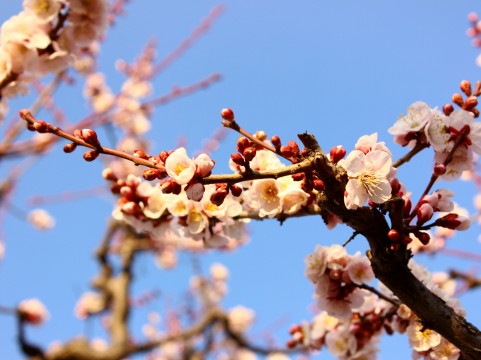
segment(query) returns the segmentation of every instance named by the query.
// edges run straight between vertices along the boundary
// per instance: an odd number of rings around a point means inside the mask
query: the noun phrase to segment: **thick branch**
[[[320,152],[315,137],[307,133],[299,135],[304,144],[310,146],[316,166],[315,173],[326,183],[326,190],[323,196],[319,197],[319,206],[328,210],[340,218],[346,224],[366,237],[370,246],[370,260],[376,277],[382,282],[406,305],[420,318],[424,326],[437,332],[462,351],[463,359],[481,359],[481,332],[459,315],[440,298],[429,290],[425,285],[414,276],[408,267],[410,253],[403,247],[396,251],[389,251],[390,240],[387,236],[390,227],[385,218],[377,209],[365,207],[354,210],[347,210],[343,203],[343,193],[347,179],[342,173],[336,173],[335,169]]]

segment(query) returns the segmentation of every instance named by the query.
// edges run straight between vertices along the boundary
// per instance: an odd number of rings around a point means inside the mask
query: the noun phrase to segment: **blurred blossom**
[[[35,209],[30,212],[27,217],[28,221],[36,228],[40,230],[47,230],[53,228],[55,224],[55,220],[46,210],[42,209]]]

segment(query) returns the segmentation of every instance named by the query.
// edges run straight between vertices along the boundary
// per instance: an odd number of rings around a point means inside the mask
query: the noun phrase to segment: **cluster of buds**
[[[476,107],[478,104],[478,98],[481,94],[481,81],[477,81],[475,86],[474,93],[471,84],[468,80],[463,80],[460,84],[460,89],[464,95],[467,97],[464,99],[462,94],[458,93],[453,94],[452,98],[452,102],[459,107],[464,110],[473,113],[474,117],[478,117],[480,113]],[[447,104],[443,106],[443,111],[446,116],[449,116],[454,110],[453,104]]]

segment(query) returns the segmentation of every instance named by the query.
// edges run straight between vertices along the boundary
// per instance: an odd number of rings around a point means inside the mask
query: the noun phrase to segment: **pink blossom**
[[[349,263],[346,268],[350,278],[354,283],[360,285],[371,282],[374,278],[374,273],[371,266],[369,259],[367,257],[361,256],[358,252],[357,256],[352,257]]]
[[[442,339],[440,335],[434,331],[426,328],[418,321],[412,321],[407,329],[407,333],[409,340],[410,345],[412,346],[415,351],[420,352],[427,351],[439,345]]]
[[[53,228],[55,224],[55,220],[46,210],[40,209],[37,209],[30,211],[28,215],[28,221],[36,228],[40,230],[47,230]]]
[[[344,198],[345,204],[348,209],[355,209],[364,204],[368,198],[377,203],[383,203],[391,197],[391,185],[387,178],[391,169],[392,159],[390,155],[385,151],[377,150],[372,151],[366,154],[359,150],[355,150],[350,153],[346,159],[340,162],[347,172],[349,180],[346,186],[346,193]]]
[[[197,202],[202,200],[205,190],[205,188],[203,184],[199,182],[192,182],[186,186],[185,191],[186,195],[189,200],[192,200]]]
[[[18,306],[18,309],[22,315],[23,319],[27,322],[33,325],[40,325],[48,319],[49,315],[47,310],[41,301],[33,297],[33,299],[29,299],[21,301]]]
[[[327,267],[327,253],[326,248],[318,245],[315,249],[315,252],[307,256],[304,261],[306,266],[305,275],[311,282],[316,283],[318,280],[324,273]]]
[[[432,120],[433,116],[433,112],[426,103],[422,102],[416,102],[408,107],[408,111],[407,115],[402,115],[388,131],[389,133],[398,137],[398,140],[405,138],[409,133],[423,131],[426,125]]]
[[[193,160],[188,157],[185,148],[181,147],[168,156],[165,162],[165,166],[167,174],[174,179],[177,183],[181,185],[186,184],[192,179],[195,173],[196,166]]]
[[[200,155],[196,157],[194,161],[196,165],[196,172],[201,178],[206,177],[210,175],[215,164],[214,160],[213,160],[206,154],[200,154]]]

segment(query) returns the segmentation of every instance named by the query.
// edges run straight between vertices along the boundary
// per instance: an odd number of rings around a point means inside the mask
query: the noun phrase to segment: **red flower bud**
[[[63,150],[65,153],[71,153],[76,149],[77,145],[74,143],[71,143],[64,145]]]
[[[398,231],[394,229],[392,229],[388,232],[388,236],[389,238],[392,242],[396,242],[400,240],[400,235]]]
[[[150,181],[154,180],[158,178],[158,174],[160,170],[156,169],[145,169],[142,174],[142,176],[145,180]]]
[[[276,136],[272,136],[271,141],[271,142],[275,148],[277,152],[278,150],[279,152],[281,145],[281,141],[279,137],[279,136],[274,135]]]
[[[452,102],[461,107],[462,107],[464,103],[462,95],[458,93],[454,93],[452,97]]]
[[[90,162],[94,160],[99,156],[99,152],[96,150],[92,150],[84,153],[83,157],[86,161]]]
[[[243,153],[244,149],[251,146],[250,141],[245,137],[240,137],[237,141],[237,150],[239,153]]]
[[[454,110],[454,108],[452,104],[447,104],[443,106],[443,113],[447,116],[449,116]]]
[[[233,122],[234,120],[234,113],[232,109],[228,108],[225,108],[221,110],[221,117],[225,120],[230,121],[228,122]]]
[[[169,155],[169,153],[165,151],[161,151],[159,154],[160,161],[165,164],[165,162],[167,158]]]
[[[112,181],[117,181],[118,179],[115,175],[112,169],[110,168],[105,168],[102,172],[102,176],[105,180]]]
[[[135,149],[134,152],[133,156],[138,158],[145,159],[145,160],[149,159],[149,155],[146,154],[145,151],[144,151],[140,149]]]
[[[475,96],[469,96],[466,100],[463,107],[464,109],[469,111],[470,110],[476,107],[478,103],[477,97]]]
[[[341,144],[337,146],[334,146],[330,151],[330,158],[331,162],[336,163],[344,157],[346,153],[346,151]]]
[[[33,125],[33,127],[37,132],[42,133],[46,133],[50,131],[50,125],[44,121],[35,121]]]
[[[245,159],[245,160],[249,162],[252,161],[256,154],[256,149],[253,147],[248,147],[243,151],[243,155]]]
[[[305,173],[296,173],[291,175],[294,181],[303,181],[301,180],[305,179]]]
[[[242,194],[242,190],[243,191],[241,187],[237,185],[230,185],[229,188],[231,192],[234,197],[238,197]]]
[[[237,165],[241,166],[245,166],[245,161],[244,157],[240,154],[238,153],[234,153],[230,155],[233,162]]]
[[[97,137],[97,135],[95,131],[91,129],[82,129],[81,132],[81,138],[87,143],[97,148],[101,146],[99,141]]]
[[[472,90],[470,81],[464,80],[462,82],[461,80],[460,87],[461,91],[467,95],[465,96],[471,96],[472,94]]]
[[[211,203],[217,206],[220,206],[224,201],[228,193],[226,190],[218,190],[211,194],[210,201]]]
[[[293,150],[290,146],[283,146],[280,148],[280,152],[282,156],[286,158],[290,158],[295,156],[295,154]]]
[[[440,176],[445,174],[446,172],[446,166],[443,164],[435,164],[433,171],[433,172],[436,176]]]
[[[324,191],[325,189],[325,185],[323,181],[319,179],[315,179],[313,183],[313,187],[318,191]]]

